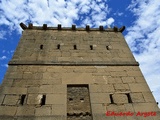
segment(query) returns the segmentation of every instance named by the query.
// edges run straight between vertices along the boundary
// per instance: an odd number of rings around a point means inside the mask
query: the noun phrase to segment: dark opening
[[[114,94],[110,94],[110,98],[111,104],[114,104],[114,101],[112,95]]]
[[[109,46],[106,46],[106,49],[109,50]]]
[[[40,49],[43,49],[43,45],[40,45]]]
[[[75,51],[77,48],[77,46],[76,45],[73,46],[74,48]]]
[[[93,45],[90,45],[90,50],[93,50]]]
[[[69,101],[73,101],[73,98],[69,98]]]
[[[84,100],[84,98],[80,98],[80,100]]]
[[[57,47],[57,49],[60,49],[60,44],[58,44]]]
[[[43,95],[41,101],[41,106],[44,105],[45,105],[46,97],[46,95]]]
[[[80,101],[83,102],[84,102],[84,98],[80,98]]]
[[[21,95],[20,104],[23,105],[25,100],[26,95]]]
[[[131,97],[129,93],[126,94],[128,99],[128,103],[132,103],[132,101]]]

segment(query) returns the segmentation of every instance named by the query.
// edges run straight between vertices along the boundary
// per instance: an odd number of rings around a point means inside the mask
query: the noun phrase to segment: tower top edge
[[[20,23],[20,27],[24,30],[28,30],[26,29],[31,30],[65,30],[69,31],[67,30],[76,31],[95,31],[110,32],[123,32],[125,30],[125,26],[123,26],[120,28],[119,28],[115,26],[112,28],[106,28],[106,29],[102,26],[100,24],[99,28],[90,28],[89,24],[88,26],[87,24],[85,28],[76,28],[76,25],[72,25],[71,27],[62,27],[61,24],[58,24],[57,27],[48,27],[47,24],[43,24],[43,26],[34,26],[32,23],[28,24],[28,26],[23,23]]]

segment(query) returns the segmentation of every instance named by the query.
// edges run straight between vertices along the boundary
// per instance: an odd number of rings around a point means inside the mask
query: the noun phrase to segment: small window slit
[[[132,103],[132,101],[131,97],[129,93],[126,93],[128,99],[128,103]]]
[[[40,45],[40,49],[43,49],[43,45]]]
[[[57,47],[57,49],[60,49],[60,44],[58,44]]]
[[[106,49],[109,50],[109,46],[106,46]]]
[[[26,95],[21,95],[20,104],[23,105],[25,100]]]
[[[76,45],[73,46],[75,51],[76,49],[77,51],[77,46]]]
[[[73,101],[73,98],[69,98],[69,101]]]
[[[41,101],[41,106],[44,105],[45,105],[46,99],[46,95],[43,95]]]
[[[111,104],[114,104],[113,96],[112,95],[114,94],[110,94],[110,98]]]
[[[90,50],[93,50],[93,45],[90,45]]]

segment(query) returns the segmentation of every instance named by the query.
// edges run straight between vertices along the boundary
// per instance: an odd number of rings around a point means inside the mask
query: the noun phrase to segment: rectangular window
[[[57,49],[60,49],[60,44],[58,44],[57,47]]]
[[[43,95],[41,99],[41,106],[44,105],[45,105],[46,99],[46,95]]]
[[[21,105],[23,105],[26,97],[26,95],[21,95],[20,102]]]
[[[114,101],[112,95],[114,94],[110,94],[110,98],[111,104],[114,104]]]
[[[131,97],[129,93],[126,94],[128,99],[128,103],[132,103],[132,101]]]
[[[73,46],[75,51],[76,49],[77,51],[77,46],[76,45]]]
[[[93,45],[90,45],[90,50],[93,50]]]

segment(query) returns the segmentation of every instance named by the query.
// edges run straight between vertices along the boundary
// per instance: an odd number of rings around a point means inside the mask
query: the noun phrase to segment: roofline
[[[76,25],[72,25],[71,27],[62,27],[61,24],[57,24],[59,25],[56,27],[48,27],[47,24],[43,24],[43,26],[33,26],[33,25],[32,23],[28,24],[28,25],[27,27],[24,23],[20,23],[20,25],[23,30],[28,30],[26,29],[33,30],[65,30],[80,31],[89,31],[87,32],[91,31],[95,31],[108,32],[121,32],[121,33],[125,30],[125,26],[123,26],[120,28],[119,28],[115,26],[113,28],[109,28],[105,29],[104,28],[103,26],[99,26],[99,28],[90,28],[89,24],[88,26],[87,24],[85,28],[76,28]]]

